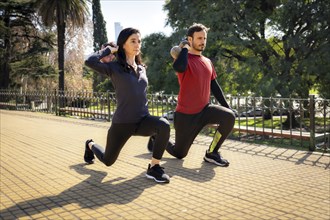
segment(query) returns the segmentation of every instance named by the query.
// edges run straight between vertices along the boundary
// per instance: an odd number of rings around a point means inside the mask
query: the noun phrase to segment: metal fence
[[[230,104],[237,117],[234,129],[231,137],[239,140],[272,142],[286,145],[298,145],[301,147],[308,146],[309,150],[322,149],[329,152],[330,126],[330,99],[320,99],[312,95],[304,99],[291,98],[257,97],[245,97],[233,96],[227,97]],[[68,117],[72,117],[111,121],[114,112],[116,108],[116,103],[115,94],[111,92],[102,93],[83,91],[67,91],[63,92],[55,91],[30,91],[8,90],[0,90],[0,108],[5,109],[28,111],[43,112]],[[173,115],[177,101],[177,95],[159,94],[148,94],[149,106],[150,113],[153,115],[166,117],[169,121],[173,121]],[[208,127],[209,132],[213,132],[217,125]],[[212,103],[217,103],[213,96],[210,101]]]

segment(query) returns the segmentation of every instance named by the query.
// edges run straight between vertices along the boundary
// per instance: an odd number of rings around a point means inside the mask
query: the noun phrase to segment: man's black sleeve
[[[227,100],[226,100],[222,90],[217,81],[214,79],[215,80],[211,80],[211,90],[214,96],[221,105],[225,107],[230,108],[228,103]]]
[[[187,48],[183,48],[179,54],[178,58],[174,61],[173,66],[173,68],[176,72],[181,73],[185,71],[187,67],[188,63],[188,50]]]

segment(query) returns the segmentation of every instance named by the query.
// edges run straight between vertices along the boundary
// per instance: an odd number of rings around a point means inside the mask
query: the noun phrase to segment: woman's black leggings
[[[217,143],[217,148],[220,148],[221,145],[225,140],[232,130],[235,122],[235,116],[233,112],[229,109],[221,106],[215,105],[207,105],[200,113],[194,114],[184,114],[179,112],[175,112],[174,120],[175,134],[175,143],[173,147],[173,152],[176,157],[180,159],[184,158],[187,154],[193,142],[198,134],[202,129],[202,128],[208,124],[217,124],[219,125],[217,129],[221,135],[221,137]]]
[[[155,143],[153,150],[153,158],[160,160],[162,157],[166,146],[169,140],[170,132],[170,124],[166,119],[150,115],[145,117],[138,123],[113,123],[108,130],[106,146],[105,151],[104,148],[96,144],[92,145],[92,150],[98,159],[103,162],[107,166],[111,166],[117,159],[121,150],[125,144],[131,136],[156,136]]]

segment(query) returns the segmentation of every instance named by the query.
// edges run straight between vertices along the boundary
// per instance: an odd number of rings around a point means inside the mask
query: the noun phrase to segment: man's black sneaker
[[[147,147],[147,148],[150,153],[153,152],[154,143],[155,139],[155,136],[151,136],[149,139],[149,141]]]
[[[148,169],[146,175],[147,178],[152,179],[158,183],[169,183],[170,181],[170,177],[166,174],[165,173],[163,169],[165,169],[158,164],[157,164],[151,167],[151,166],[149,163]]]
[[[94,163],[94,159],[95,159],[93,151],[89,148],[88,144],[91,142],[94,142],[92,141],[94,140],[90,139],[86,141],[85,146],[84,161],[89,164],[93,164]]]
[[[228,167],[230,163],[225,159],[223,158],[222,157],[219,152],[215,152],[209,153],[207,150],[206,153],[204,157],[204,161],[211,163],[213,163],[219,166],[226,167]]]

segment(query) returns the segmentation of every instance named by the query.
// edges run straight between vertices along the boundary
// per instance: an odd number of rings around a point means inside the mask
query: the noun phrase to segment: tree
[[[164,34],[160,33],[155,33],[145,37],[142,41],[142,45],[143,59],[147,66],[147,71],[149,82],[149,90],[153,92],[163,91],[166,93],[178,92],[177,80],[173,70],[171,66],[173,60],[170,55],[169,50],[169,45],[173,44],[171,38],[167,38]]]
[[[85,65],[84,66],[85,54],[85,48],[92,44],[92,24],[91,19],[88,19],[84,27],[74,28],[68,28],[66,32],[66,39],[65,62],[65,71],[66,79],[65,77],[66,86],[66,90],[76,90],[74,91],[83,90],[92,90],[92,81],[89,77],[85,77],[83,73]]]
[[[37,0],[38,12],[45,26],[52,27],[55,23],[57,30],[57,36],[58,58],[59,84],[59,91],[64,91],[65,87],[64,82],[64,61],[65,39],[65,34],[67,23],[71,23],[73,27],[81,27],[84,25],[88,11],[86,0],[46,0],[48,1],[41,0]]]
[[[104,20],[101,8],[100,1],[101,0],[94,0],[92,1],[93,25],[93,33],[94,41],[93,43],[94,51],[98,51],[101,48],[102,44],[106,43],[108,42],[106,26],[106,22]]]
[[[0,62],[1,75],[0,80],[1,81],[0,88],[19,87],[23,78],[39,79],[39,78],[53,73],[54,69],[48,64],[46,60],[41,57],[51,51],[53,44],[53,36],[39,25],[37,17],[35,15],[34,1],[23,1],[11,0],[0,3],[0,52],[1,61]],[[42,69],[47,71],[43,73]]]
[[[246,1],[236,0],[205,0],[203,1],[167,1],[164,7],[168,12],[168,23],[177,30],[185,29],[195,22],[202,23],[211,28],[209,35],[208,44],[205,54],[209,56],[218,64],[226,64],[231,66],[225,68],[215,67],[221,70],[231,70],[226,74],[233,74],[231,84],[236,84],[237,92],[245,94],[250,90],[257,95],[269,96],[279,94],[283,97],[296,96],[307,97],[310,89],[317,86],[323,92],[329,83],[329,65],[326,59],[330,55],[329,44],[329,27],[330,5],[329,1],[315,0],[310,1],[302,0],[293,1],[289,0],[261,0],[257,1],[251,0]]]
[[[92,1],[93,23],[93,35],[94,39],[93,43],[94,51],[99,51],[102,45],[103,44],[108,42],[106,27],[106,23],[104,20],[103,15],[101,9],[100,0],[94,0]],[[103,82],[104,82],[106,78],[107,77],[102,74],[98,74],[97,72],[93,72],[93,89],[94,91],[98,90],[98,85]],[[109,85],[108,83],[105,85]]]

